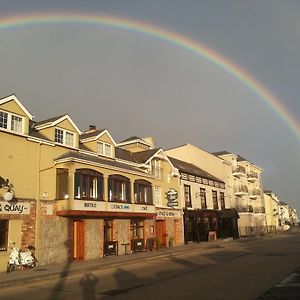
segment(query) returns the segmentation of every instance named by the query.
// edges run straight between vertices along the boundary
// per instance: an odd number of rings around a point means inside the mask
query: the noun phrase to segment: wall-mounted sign
[[[174,188],[170,188],[165,194],[166,194],[167,202],[168,200],[167,205],[169,207],[173,207],[178,206],[178,200],[177,202],[178,197],[178,193]]]
[[[19,215],[30,214],[30,203],[16,203],[0,202],[0,214],[12,214]]]
[[[181,218],[182,214],[182,211],[180,210],[161,209],[157,209],[156,212],[157,217],[158,219],[161,218]]]

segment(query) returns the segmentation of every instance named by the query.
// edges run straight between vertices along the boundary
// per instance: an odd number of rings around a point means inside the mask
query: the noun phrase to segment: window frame
[[[0,126],[1,131],[2,130],[6,130],[15,133],[24,133],[24,117],[20,115],[2,110],[0,110],[0,114],[6,115],[6,123],[4,121],[5,118],[4,117],[0,117],[2,119],[1,123],[6,125],[6,127],[2,126]],[[14,125],[13,124],[13,118],[18,118],[20,122],[20,126],[16,126],[19,127],[19,130],[17,130],[13,129]]]
[[[8,240],[9,224],[9,220],[0,220],[0,252],[3,252],[8,250]],[[4,223],[4,227],[3,225]]]
[[[54,132],[54,139],[55,143],[69,147],[75,147],[75,133],[71,131],[58,127],[55,127]],[[58,141],[57,138],[57,131],[61,131],[62,133],[62,142]],[[72,144],[67,143],[67,134],[71,135],[73,137]]]
[[[225,199],[225,193],[224,192],[220,192],[219,195],[220,199],[220,203],[221,209],[225,209],[226,208]]]
[[[108,201],[110,202],[131,203],[131,184],[130,179],[124,176],[120,175],[113,174],[108,176]]]
[[[216,209],[216,211],[219,207],[218,202],[217,191],[213,190],[212,191],[212,199],[213,209]]]
[[[142,204],[151,205],[153,204],[152,185],[151,183],[145,180],[144,180],[139,179],[134,181],[134,203],[137,204]]]
[[[207,209],[207,204],[206,193],[206,189],[204,188],[200,188],[200,204],[202,209]]]
[[[104,179],[103,174],[95,170],[91,169],[76,169],[74,176],[74,199],[79,200],[104,201]],[[91,192],[91,187],[93,191]],[[92,194],[95,193],[95,195]]]
[[[184,184],[184,195],[185,207],[192,207],[191,191],[191,186],[189,185]],[[188,202],[187,200],[188,198]]]
[[[113,157],[113,146],[112,144],[101,141],[97,141],[97,153],[100,155],[107,157]],[[109,153],[106,152],[108,146],[109,148]],[[101,148],[101,150],[99,149]],[[101,144],[101,147],[100,146]]]

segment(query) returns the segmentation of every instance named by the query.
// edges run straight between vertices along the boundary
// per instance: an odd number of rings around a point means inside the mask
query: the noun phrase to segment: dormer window
[[[23,118],[17,115],[10,113],[2,111],[0,111],[0,128],[15,132],[20,133],[24,132],[23,131]]]
[[[98,148],[97,150],[98,154],[109,157],[112,157],[112,145],[107,143],[98,141],[97,146],[98,144]]]
[[[74,147],[74,133],[68,131],[63,129],[57,128],[55,128],[55,142],[61,144],[72,147]]]

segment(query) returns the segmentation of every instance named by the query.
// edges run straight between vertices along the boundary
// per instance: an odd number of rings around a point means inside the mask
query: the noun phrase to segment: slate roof
[[[116,167],[140,173],[141,175],[145,175],[145,173],[143,172],[138,168],[133,167],[123,163],[117,162],[115,160],[111,160],[88,155],[80,153],[76,151],[70,151],[56,158],[55,160],[65,159],[68,158],[72,158],[84,160],[93,163],[97,163],[109,166]]]
[[[101,133],[107,129],[98,129],[100,130],[96,130],[91,132],[84,133],[80,135],[80,139],[84,139],[99,135]]]
[[[140,163],[144,163],[150,158],[158,151],[162,148],[156,148],[154,149],[153,149],[137,152],[132,153],[132,154],[137,162]]]
[[[168,157],[175,168],[179,169],[180,172],[186,173],[190,175],[194,175],[203,178],[216,181],[221,183],[225,183],[222,180],[214,176],[209,173],[198,167],[193,164],[182,161],[168,156]]]
[[[215,152],[211,153],[216,156],[218,156],[231,154],[233,154],[225,150],[223,151]]]
[[[130,151],[117,147],[115,149],[115,157],[126,161],[130,161],[136,163],[137,163],[137,160],[134,158],[133,153],[130,152]]]
[[[47,119],[41,121],[35,122],[35,126],[38,126],[49,123],[52,123],[61,118],[67,115],[68,114],[65,114],[61,115]]]

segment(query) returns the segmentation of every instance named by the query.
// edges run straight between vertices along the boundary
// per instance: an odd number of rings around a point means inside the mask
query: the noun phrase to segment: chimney
[[[89,131],[96,130],[96,126],[94,125],[89,125]]]

